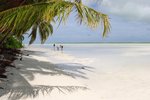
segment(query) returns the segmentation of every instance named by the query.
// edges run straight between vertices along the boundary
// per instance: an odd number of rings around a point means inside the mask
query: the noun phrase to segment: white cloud
[[[113,14],[121,16],[131,20],[146,21],[150,22],[150,1],[148,0],[103,0],[102,5],[105,9],[107,9],[108,12]]]
[[[82,0],[83,4],[90,6],[94,4],[100,3],[102,0]]]

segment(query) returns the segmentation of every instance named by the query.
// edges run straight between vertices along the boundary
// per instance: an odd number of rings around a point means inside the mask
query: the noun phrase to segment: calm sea
[[[116,55],[123,54],[127,53],[127,52],[131,54],[136,54],[140,55],[145,54],[149,55],[150,49],[150,43],[72,43],[68,44],[67,43],[63,44],[56,44],[56,46],[63,45],[64,47],[63,52],[68,54],[72,54],[72,55],[81,57],[81,56],[85,57],[89,56],[93,57],[97,57],[101,55],[106,55],[106,56],[111,54],[115,55],[116,53]],[[53,51],[53,44],[46,44],[42,45],[36,44],[38,45],[32,45],[34,48],[34,46],[36,47],[40,47],[48,49],[52,49]]]

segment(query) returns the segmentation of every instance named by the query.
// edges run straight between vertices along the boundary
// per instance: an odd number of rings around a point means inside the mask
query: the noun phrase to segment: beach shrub
[[[8,48],[22,48],[23,46],[22,41],[18,39],[14,36],[12,36],[8,38],[5,42],[3,47]]]

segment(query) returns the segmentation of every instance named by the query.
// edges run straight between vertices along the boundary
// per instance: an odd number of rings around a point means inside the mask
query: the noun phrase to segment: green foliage
[[[9,37],[5,42],[4,45],[5,48],[22,48],[23,46],[21,41],[14,36]]]
[[[6,7],[5,6],[5,10],[3,10],[0,12],[0,32],[4,34],[11,33],[12,33],[19,37],[23,35],[26,32],[31,29],[32,30],[29,36],[30,38],[31,36],[30,44],[32,44],[36,38],[38,30],[41,38],[41,43],[44,43],[51,34],[52,36],[53,30],[53,26],[50,24],[53,22],[57,22],[62,23],[60,22],[65,22],[68,17],[71,13],[72,12],[76,12],[76,16],[77,22],[85,24],[91,28],[97,28],[101,23],[103,30],[103,36],[106,36],[110,29],[110,26],[108,16],[100,12],[98,12],[93,9],[86,6],[82,4],[81,0],[35,0],[21,0],[19,1],[23,1],[23,2],[15,7],[11,7],[11,9]],[[9,0],[12,2],[14,1]],[[1,6],[0,7],[2,9]]]

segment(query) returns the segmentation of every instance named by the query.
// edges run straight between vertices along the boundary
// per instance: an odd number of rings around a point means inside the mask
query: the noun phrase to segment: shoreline
[[[120,44],[124,44],[122,45],[130,44],[128,45],[132,44],[130,45],[137,44],[145,44],[149,45],[150,43],[150,42],[52,42],[48,44],[44,43],[46,44],[42,44],[43,45],[50,45],[57,44],[61,44],[68,45],[66,44],[70,45],[71,44],[76,45],[77,44],[81,45],[84,44],[82,45],[91,44],[91,45],[95,44],[98,45],[96,44],[104,45],[102,44],[106,45],[110,45],[108,44],[112,45],[115,44],[113,45],[117,44],[115,45]],[[35,45],[41,45],[41,44],[32,44]],[[24,45],[29,46],[28,44],[24,44]]]
[[[48,44],[150,44],[150,42],[51,42]],[[32,44],[35,45],[42,45],[39,43],[37,44]],[[46,42],[45,44],[41,44],[43,45],[47,45]],[[27,45],[29,44],[24,44]]]

